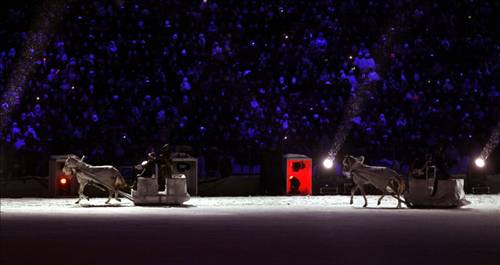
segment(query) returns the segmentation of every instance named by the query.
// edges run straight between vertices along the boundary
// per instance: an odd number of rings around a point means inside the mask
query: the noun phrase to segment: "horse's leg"
[[[353,197],[356,191],[359,187],[359,185],[355,184],[355,185],[351,190],[351,194],[350,203],[352,206],[353,202]]]
[[[115,201],[116,200],[118,201],[121,202],[121,199],[118,198],[118,193],[115,189],[114,194]]]
[[[397,189],[392,181],[391,180],[382,192],[384,192],[383,193],[381,197],[379,198],[377,206],[378,205],[380,205],[382,200],[385,196],[389,195],[393,197],[394,197],[394,194],[397,193],[398,187]]]
[[[83,185],[82,190],[82,194],[83,198],[87,200],[88,201],[89,201],[89,197],[84,194],[84,189],[88,183],[89,182],[85,182]]]
[[[105,204],[109,204],[111,199],[113,196],[113,191],[109,190],[108,189],[109,194],[108,199],[105,203]]]
[[[363,196],[365,203],[363,206],[363,207],[367,207],[367,200],[366,195],[364,189],[362,185],[359,185],[359,186],[361,193]]]
[[[387,194],[387,193],[385,190],[382,195],[379,199],[377,205],[380,205],[382,200]]]
[[[83,193],[85,187],[87,183],[88,182],[83,181],[81,182],[80,182],[78,194],[79,194],[79,198],[78,199],[75,203],[76,204],[80,204],[78,203],[82,200],[81,199],[86,197]],[[88,201],[88,196],[87,199]]]

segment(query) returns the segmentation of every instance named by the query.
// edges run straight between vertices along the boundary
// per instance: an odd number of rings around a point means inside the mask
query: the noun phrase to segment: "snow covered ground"
[[[138,207],[125,199],[120,203],[113,200],[111,205],[104,204],[106,198],[95,198],[75,206],[76,198],[52,199],[42,198],[0,199],[0,264],[95,264],[102,263],[125,264],[500,264],[500,195],[466,195],[472,204],[459,209],[395,209],[397,202],[391,198],[385,198],[381,206],[376,205],[378,196],[369,196],[368,208],[362,208],[363,200],[361,196],[355,196],[354,205],[349,205],[349,196],[237,197],[194,197],[182,207]]]

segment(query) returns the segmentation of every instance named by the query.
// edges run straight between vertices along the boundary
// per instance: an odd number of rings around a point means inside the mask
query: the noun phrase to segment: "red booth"
[[[296,154],[288,154],[284,156],[285,173],[286,181],[286,195],[312,195],[312,159],[304,155]]]

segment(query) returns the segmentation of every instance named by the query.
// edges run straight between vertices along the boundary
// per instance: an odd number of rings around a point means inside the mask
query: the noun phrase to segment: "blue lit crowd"
[[[499,65],[500,47],[497,16],[500,2],[491,0],[425,1],[396,0],[380,1],[253,1],[247,0],[209,1],[155,0],[133,1],[65,1],[61,19],[55,22],[42,49],[32,51],[34,59],[27,79],[20,85],[24,93],[0,132],[3,164],[21,170],[19,174],[36,174],[43,170],[49,155],[73,153],[87,156],[93,163],[132,164],[144,158],[147,152],[166,143],[184,147],[194,156],[210,158],[224,156],[243,164],[258,163],[262,153],[272,149],[320,158],[328,152],[350,101],[364,90],[370,91],[358,114],[351,118],[352,128],[340,152],[365,155],[369,161],[391,161],[403,170],[417,157],[443,144],[456,172],[464,171],[471,154],[480,150],[500,116]],[[1,11],[0,46],[0,93],[6,94],[11,76],[22,57],[21,51],[33,29],[34,18],[43,6],[42,1],[7,1]],[[2,108],[11,107],[2,102]]]

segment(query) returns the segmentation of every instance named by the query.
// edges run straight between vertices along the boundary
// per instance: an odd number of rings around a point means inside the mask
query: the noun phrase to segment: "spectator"
[[[352,121],[358,129],[349,136],[350,148],[361,149],[375,142],[404,142],[407,149],[416,149],[427,144],[429,139],[449,139],[464,156],[469,140],[484,141],[499,115],[497,80],[499,61],[494,12],[497,2],[486,0],[481,2],[460,0],[450,3],[400,5],[402,1],[285,1],[279,6],[247,0],[239,1],[188,3],[178,0],[124,1],[112,2],[98,0],[83,3],[68,2],[64,11],[64,22],[54,28],[47,47],[30,51],[34,62],[21,64],[29,73],[24,81],[18,76],[12,76],[19,60],[23,60],[22,47],[30,44],[32,5],[12,4],[6,10],[10,23],[1,31],[0,58],[0,94],[15,101],[2,101],[1,109],[5,112],[12,110],[0,134],[2,143],[21,151],[31,149],[44,153],[74,153],[79,150],[99,160],[135,163],[146,146],[156,146],[164,142],[193,145],[195,153],[204,153],[208,145],[235,157],[250,150],[257,153],[269,146],[281,146],[287,151],[309,153],[325,149],[314,140],[326,134],[333,136],[343,117],[351,98],[366,90],[370,94]],[[395,154],[402,161],[411,161],[410,153],[395,144],[395,149],[367,155],[385,157]],[[17,94],[11,87],[21,87],[25,94]],[[398,21],[397,26],[386,24],[392,21]],[[450,117],[445,123],[441,117]]]

